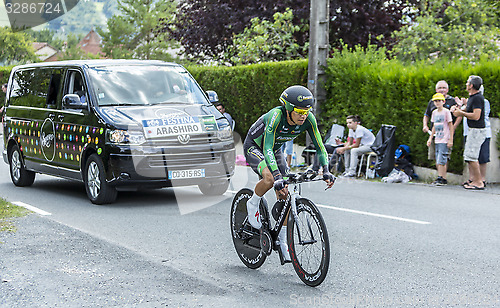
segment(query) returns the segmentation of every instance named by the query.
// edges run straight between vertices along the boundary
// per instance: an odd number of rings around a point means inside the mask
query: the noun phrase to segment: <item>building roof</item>
[[[33,42],[32,45],[35,49],[35,53],[40,60],[43,61],[53,61],[57,60],[57,55],[60,53],[59,50],[44,42]]]
[[[85,52],[97,55],[101,55],[101,49],[100,45],[102,40],[98,33],[97,33],[93,30],[92,30],[76,45]]]

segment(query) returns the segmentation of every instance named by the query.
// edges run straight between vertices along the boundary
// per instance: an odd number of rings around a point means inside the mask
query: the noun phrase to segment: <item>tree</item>
[[[27,34],[36,42],[44,42],[59,50],[62,50],[65,44],[64,40],[63,39],[58,37],[55,31],[48,29],[44,29],[37,31],[31,29],[30,29],[23,31]]]
[[[102,11],[104,15],[108,18],[110,18],[114,15],[119,14],[117,1],[112,0],[108,0],[104,3]]]
[[[187,0],[179,2],[175,20],[171,21],[165,20],[159,27],[159,31],[171,33],[172,37],[181,43],[186,57],[201,63],[206,60],[221,61],[234,56],[235,50],[229,50],[233,43],[233,35],[241,33],[251,22],[252,18],[258,17],[262,20],[273,20],[273,15],[277,12],[284,12],[286,8],[291,8],[294,13],[294,25],[301,25],[308,24],[309,14],[309,0],[256,0],[252,1],[244,0]],[[307,31],[293,33],[298,44],[303,45],[307,38]]]
[[[223,61],[231,51],[234,35],[240,34],[251,22],[252,18],[257,17],[261,20],[272,21],[275,12],[284,12],[286,8],[292,9],[294,14],[293,25],[300,27],[300,31],[295,31],[293,35],[299,45],[304,46],[308,40],[308,36],[310,12],[310,0],[186,0],[179,2],[176,19],[173,23],[164,22],[160,27],[161,31],[171,32],[174,38],[183,45],[185,56],[199,62],[206,60]],[[392,39],[391,33],[401,28],[406,18],[411,15],[411,8],[421,0],[332,0],[330,7],[330,43],[332,47],[340,49],[345,44],[350,47],[358,45],[367,47],[370,43],[380,46],[388,46]]]
[[[174,0],[118,0],[118,9],[122,15],[115,15],[107,21],[108,32],[98,29],[98,32],[103,39],[103,46],[102,50],[107,57],[116,58],[162,59],[168,60],[173,58],[165,52],[171,47],[175,47],[176,43],[170,39],[166,33],[156,33],[155,30],[160,20],[172,21],[175,10],[175,4]]]
[[[230,54],[235,54],[235,56],[228,60],[233,63],[240,64],[247,64],[256,63],[262,61],[281,61],[294,59],[300,57],[300,47],[293,36],[294,32],[300,31],[300,28],[292,24],[293,15],[292,10],[288,9],[283,13],[275,13],[273,17],[275,22],[260,20],[257,16],[251,20],[251,26],[245,29],[242,33],[234,35],[232,48],[230,48]]]
[[[475,61],[482,57],[497,58],[500,51],[498,43],[500,39],[500,21],[498,11],[493,6],[497,4],[478,0],[458,0],[452,1],[442,0],[422,1],[419,15],[410,23],[393,34],[397,42],[393,49],[393,55],[404,61],[414,61],[437,58],[454,59],[460,59]]]
[[[86,34],[91,30],[106,24],[106,18],[101,9],[102,4],[95,1],[79,1],[77,5],[71,10],[59,18],[50,21],[47,25],[48,29],[52,30],[65,37],[70,34]]]
[[[337,0],[331,2],[330,9],[330,43],[333,48],[340,49],[345,45],[352,48],[358,45],[365,47],[369,45],[384,46],[390,47],[391,39],[391,34],[402,27],[406,17],[412,17],[411,9],[421,0],[394,0],[390,1],[384,0]]]
[[[8,65],[23,62],[36,62],[37,58],[33,47],[31,38],[26,33],[22,32],[14,32],[8,27],[0,27],[0,41],[2,42],[2,46],[0,49],[0,62],[3,62],[4,65]]]

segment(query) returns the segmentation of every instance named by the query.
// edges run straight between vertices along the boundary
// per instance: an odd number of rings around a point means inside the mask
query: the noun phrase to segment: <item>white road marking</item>
[[[17,201],[12,203],[18,206],[23,207],[29,210],[38,213],[39,215],[48,216],[52,214],[50,213],[45,211],[31,205],[25,203],[23,202]]]
[[[429,222],[423,221],[405,218],[398,217],[394,216],[379,214],[368,212],[355,210],[344,208],[335,207],[326,205],[318,204],[316,204],[316,206],[329,209],[335,210],[364,215],[382,218],[390,219],[395,220],[412,223],[426,225],[432,224]],[[227,192],[234,194],[238,193],[236,192],[238,191],[227,190]]]
[[[349,209],[330,206],[320,204],[316,204],[316,206],[335,210],[347,212],[364,215],[376,217],[383,218],[391,219],[400,221],[413,223],[427,225],[432,223],[429,222],[421,221],[393,216],[380,214],[373,213],[355,210]]]

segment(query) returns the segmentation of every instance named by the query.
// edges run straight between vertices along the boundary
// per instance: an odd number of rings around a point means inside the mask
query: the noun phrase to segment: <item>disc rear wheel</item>
[[[245,188],[239,191],[235,196],[232,203],[230,218],[230,226],[234,245],[239,258],[246,266],[253,269],[258,269],[264,262],[267,256],[261,251],[260,240],[260,235],[259,230],[255,229],[248,223],[247,214],[247,209],[246,204],[253,194],[252,190]],[[261,210],[261,218],[264,219],[263,214],[268,212],[263,209],[263,205],[261,201],[260,212]]]

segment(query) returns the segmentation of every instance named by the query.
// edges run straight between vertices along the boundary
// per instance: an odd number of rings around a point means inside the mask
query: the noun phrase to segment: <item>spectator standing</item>
[[[453,106],[457,104],[454,98],[448,94],[449,88],[448,84],[445,80],[441,80],[436,83],[435,89],[437,93],[441,93],[445,97],[444,108],[449,109]],[[423,119],[423,133],[430,133],[432,127],[429,127],[428,124],[433,112],[436,108],[435,104],[431,99],[428,103]],[[428,160],[435,160],[435,144],[433,139],[431,144],[428,148]],[[455,131],[457,126],[461,123],[461,118],[457,118],[452,114],[453,127],[453,131]],[[451,155],[451,148],[449,153]]]
[[[348,177],[354,177],[356,174],[356,170],[359,158],[359,155],[370,152],[371,150],[371,146],[375,139],[374,134],[360,124],[360,117],[357,115],[351,115],[346,118],[347,127],[349,128],[348,137],[351,137],[344,146],[337,148],[336,152],[340,154],[344,154],[345,170],[343,176]]]
[[[480,168],[481,180],[486,188],[486,181],[487,165],[490,161],[490,143],[492,135],[491,126],[489,116],[491,108],[490,103],[486,98],[484,98],[485,108],[484,107],[485,113],[485,118],[486,138],[481,146],[478,160]],[[468,132],[467,118],[464,118],[463,131],[464,140],[466,140]],[[484,86],[482,85],[478,91],[484,96]],[[461,185],[465,185],[471,181],[470,179]],[[459,106],[462,103],[459,101]]]
[[[438,178],[432,183],[436,185],[447,185],[447,181],[446,177],[447,171],[447,164],[449,152],[453,145],[453,138],[454,132],[451,113],[449,109],[444,108],[445,100],[445,96],[441,93],[437,93],[431,98],[437,108],[432,113],[431,117],[432,127],[431,133],[427,142],[427,146],[430,147],[434,136],[436,166],[438,173]]]
[[[481,146],[486,138],[484,98],[479,90],[483,82],[481,77],[472,75],[467,79],[466,88],[469,94],[465,110],[462,110],[456,106],[452,106],[452,111],[455,116],[467,118],[468,132],[464,150],[464,159],[468,164],[470,179],[470,183],[465,183],[464,188],[470,190],[484,190],[484,184],[481,179],[480,169],[478,160]],[[463,98],[461,102],[465,102]]]

